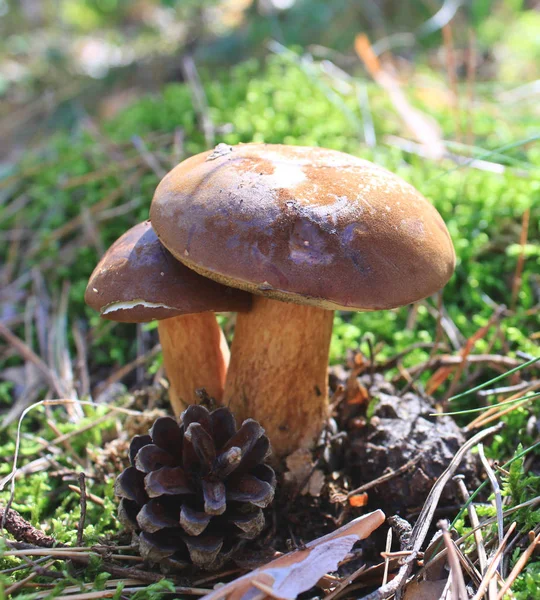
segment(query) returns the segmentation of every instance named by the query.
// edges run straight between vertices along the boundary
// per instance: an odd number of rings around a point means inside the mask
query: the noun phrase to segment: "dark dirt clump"
[[[402,395],[380,374],[358,376],[357,384],[367,393],[366,402],[356,407],[345,406],[341,412],[340,427],[347,432],[348,437],[344,453],[344,468],[353,489],[362,486],[402,468],[396,475],[369,489],[369,507],[380,508],[388,514],[410,515],[420,509],[433,485],[449,464],[455,454],[465,441],[465,437],[453,418],[448,416],[433,416],[435,409],[430,399],[409,391]],[[458,472],[463,473],[471,487],[478,471],[476,458],[469,454],[462,462]],[[440,507],[458,503],[453,486],[446,486],[441,499]]]

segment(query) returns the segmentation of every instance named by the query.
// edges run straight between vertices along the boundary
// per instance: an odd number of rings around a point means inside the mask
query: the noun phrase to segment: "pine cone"
[[[115,494],[120,497],[119,518],[126,528],[138,534],[139,551],[143,558],[169,571],[191,564],[207,569],[219,568],[243,543],[256,537],[264,529],[265,521],[262,510],[272,502],[275,488],[275,475],[272,469],[263,463],[270,450],[268,438],[264,434],[264,430],[255,420],[247,419],[237,431],[234,418],[229,409],[223,407],[210,412],[202,406],[192,405],[181,415],[180,425],[171,417],[157,418],[148,435],[138,435],[133,438],[129,450],[131,466],[124,470],[115,482]]]

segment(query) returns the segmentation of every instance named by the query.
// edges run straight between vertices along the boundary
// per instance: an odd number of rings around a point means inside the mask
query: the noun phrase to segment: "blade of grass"
[[[13,501],[15,490],[15,481],[18,468],[17,467],[20,449],[22,423],[27,414],[36,407],[43,406],[56,406],[77,403],[81,405],[92,406],[104,406],[94,402],[70,399],[54,399],[50,400],[43,400],[35,403],[25,409],[19,419],[17,426],[17,431],[15,443],[15,448],[11,472],[0,480],[0,491],[2,491],[7,484],[11,482],[10,491],[10,497],[6,505],[6,509],[0,527],[3,528],[5,524],[5,516]],[[141,412],[114,406],[107,406],[108,409],[114,412],[120,412],[126,414],[138,415]]]
[[[440,178],[464,167],[466,167],[476,160],[481,160],[489,158],[494,155],[505,152],[521,146],[523,146],[540,139],[540,134],[536,134],[527,138],[498,147],[491,151],[488,151],[457,166],[443,172],[429,179],[426,183],[430,183]]]
[[[531,382],[524,382],[526,386],[524,390],[521,389],[509,397],[504,400],[505,403],[513,400],[518,400],[527,397],[526,394],[531,394],[540,388],[540,382],[539,380]],[[470,430],[477,427],[479,422],[485,421],[486,418],[500,411],[498,404],[493,405],[486,411],[475,418],[467,425],[467,429]],[[491,395],[495,395],[499,392],[493,391]],[[484,393],[488,394],[489,390]],[[483,393],[480,391],[479,395]]]
[[[475,422],[474,426],[467,426],[467,430],[471,431],[471,430],[480,428],[496,420],[518,408],[527,403],[524,400],[523,402],[506,408],[497,412],[486,415],[483,419],[479,419]]]
[[[440,539],[435,543],[438,543],[438,547],[433,548],[429,560],[423,565],[418,574],[418,576],[423,576],[423,575],[429,567],[436,563],[446,556],[447,552],[445,548],[443,548],[442,539]],[[474,527],[462,536],[455,540],[456,545],[458,546],[463,543],[477,532],[495,523],[496,523],[497,517],[491,517]],[[529,508],[533,509],[540,505],[540,497],[537,497],[508,509],[504,511],[503,516],[506,517],[524,508]]]
[[[483,576],[487,568],[487,555],[485,549],[483,538],[481,530],[474,531],[474,537],[476,545],[480,571]],[[457,485],[458,489],[463,501],[467,501],[469,499],[470,495],[465,484],[463,475],[458,475],[453,478]],[[479,527],[480,523],[475,507],[471,504],[469,507],[468,513],[470,522],[473,528]]]
[[[540,397],[540,393],[537,393],[530,396],[522,396],[518,398],[510,400],[503,401],[493,406],[487,406],[471,409],[467,409],[459,411],[436,413],[429,414],[431,416],[452,416],[470,414],[482,412],[487,411],[493,408],[498,408],[502,406],[506,406],[514,404],[524,403],[537,398]]]
[[[448,561],[450,568],[451,581],[452,599],[459,600],[468,600],[468,596],[462,571],[459,558],[457,554],[456,548],[448,530],[448,523],[442,519],[437,525],[442,530],[443,540],[447,550]]]
[[[438,159],[444,155],[444,148],[441,141],[441,131],[439,125],[431,118],[410,104],[398,81],[390,71],[384,69],[374,51],[366,34],[360,33],[355,37],[354,48],[356,53],[373,79],[388,95],[398,115],[407,128],[424,147],[431,158]]]
[[[520,244],[521,248],[516,265],[512,287],[512,292],[510,306],[511,310],[515,310],[517,304],[518,296],[522,283],[522,277],[525,260],[525,248],[528,237],[530,214],[530,208],[527,208],[524,212],[522,218],[522,224],[520,236]]]
[[[503,514],[501,490],[497,479],[485,455],[482,442],[478,446],[478,451],[480,458],[492,487],[495,498],[496,511],[498,528],[498,532],[499,544],[501,544],[504,536],[503,533],[504,526],[503,521]]]
[[[530,360],[486,382],[457,395],[450,397],[448,402],[460,399],[477,391],[485,388],[500,380],[501,380],[512,374],[537,362],[540,361],[540,356],[530,359]]]
[[[464,504],[452,522],[451,527],[455,527],[456,522],[462,517],[464,513],[472,502],[478,495],[487,485],[489,481],[484,481],[470,496],[468,500]],[[507,469],[514,462],[538,448],[540,448],[540,441],[525,449],[517,454],[511,459],[501,466],[503,469]]]
[[[451,107],[454,119],[454,127],[457,141],[461,142],[462,133],[460,107],[459,91],[458,86],[456,62],[451,19],[442,28],[443,41],[445,52],[446,70],[449,86],[452,92],[451,96],[452,98]]]

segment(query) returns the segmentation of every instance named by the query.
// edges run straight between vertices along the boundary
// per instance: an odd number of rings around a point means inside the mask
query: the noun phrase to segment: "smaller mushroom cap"
[[[250,309],[251,298],[248,293],[219,284],[196,273],[176,260],[160,243],[149,220],[135,226],[122,235],[109,249],[102,258],[91,275],[85,294],[86,303],[99,312],[103,318],[121,322],[145,322],[164,319],[181,315],[211,311],[242,311]]]

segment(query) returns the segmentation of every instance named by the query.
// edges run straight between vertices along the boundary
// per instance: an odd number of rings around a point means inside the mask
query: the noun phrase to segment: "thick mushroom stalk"
[[[328,415],[327,372],[328,358],[334,312],[316,307],[282,302],[254,295],[252,309],[249,313],[238,314],[224,396],[224,404],[230,408],[239,421],[251,417],[261,423],[271,441],[274,454],[278,456],[286,456],[297,448],[310,447],[318,436]]]
[[[202,388],[220,404],[222,400],[230,353],[225,337],[213,313],[205,312],[200,314],[184,315],[158,321],[159,338],[162,347],[164,367],[170,384],[169,395],[174,414],[180,415],[187,405],[199,402],[195,390]]]

